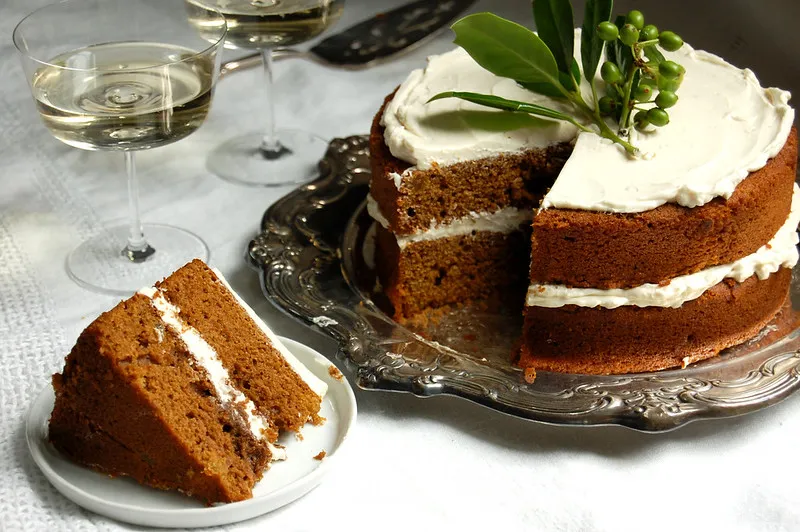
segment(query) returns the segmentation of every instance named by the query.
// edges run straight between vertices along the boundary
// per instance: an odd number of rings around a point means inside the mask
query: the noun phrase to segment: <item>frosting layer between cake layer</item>
[[[180,317],[180,309],[168,301],[163,292],[155,287],[141,288],[138,293],[150,299],[153,307],[169,330],[179,337],[198,366],[204,370],[214,389],[216,395],[220,402],[227,406],[241,405],[247,419],[243,420],[254,437],[260,440],[264,438],[264,432],[268,427],[268,421],[258,413],[254,403],[247,398],[242,392],[231,385],[230,376],[213,347],[206,342],[197,330],[186,323]],[[274,452],[278,451],[280,456],[281,449],[270,449]]]
[[[706,291],[728,277],[740,283],[755,274],[761,281],[782,267],[792,268],[798,261],[798,240],[797,227],[800,222],[800,188],[795,183],[790,214],[786,222],[768,243],[755,252],[734,262],[705,269],[693,274],[673,278],[668,285],[646,284],[626,289],[569,288],[562,285],[534,284],[529,286],[526,304],[532,306],[555,308],[570,305],[593,307],[615,308],[625,305],[633,305],[641,307],[653,306],[675,308],[702,295]]]
[[[669,110],[671,119],[669,126],[642,133],[634,131],[632,141],[643,153],[634,161],[617,145],[590,133],[579,134],[572,154],[542,206],[613,212],[642,212],[670,202],[689,207],[701,206],[716,197],[728,198],[748,173],[763,167],[786,143],[795,114],[788,104],[790,93],[776,89],[763,89],[752,71],[738,69],[716,56],[684,45],[678,52],[664,54],[686,67],[685,79],[679,91],[680,103]],[[430,58],[426,69],[414,71],[400,87],[383,115],[386,142],[393,155],[421,169],[511,152],[539,148],[576,138],[575,126],[559,122],[530,128],[529,117],[505,114],[456,99],[446,99],[426,104],[435,93],[448,90],[482,92],[563,109],[563,103],[521,89],[513,81],[495,76],[478,66],[461,48]],[[395,185],[401,186],[406,173],[392,175]]]
[[[467,216],[440,223],[432,222],[427,230],[405,235],[396,235],[398,245],[401,250],[411,243],[463,235],[483,231],[499,233],[508,233],[518,230],[523,224],[529,224],[533,217],[533,209],[521,209],[513,207],[506,207],[494,212],[470,212]],[[389,230],[389,223],[385,216],[381,213],[380,208],[372,196],[367,195],[367,209],[370,216],[385,228]]]

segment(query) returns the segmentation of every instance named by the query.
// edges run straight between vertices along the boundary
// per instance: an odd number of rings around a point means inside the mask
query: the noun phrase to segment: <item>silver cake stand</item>
[[[380,310],[380,299],[370,294],[375,281],[371,257],[374,228],[364,206],[370,176],[367,136],[356,136],[332,141],[319,167],[321,178],[290,193],[270,207],[263,217],[260,234],[249,244],[248,256],[251,264],[259,270],[264,294],[281,309],[338,341],[338,355],[355,374],[356,382],[363,389],[409,392],[424,397],[442,394],[454,395],[521,418],[555,424],[582,425],[620,425],[643,431],[667,431],[695,420],[735,416],[753,412],[783,400],[800,387],[800,330],[784,322],[769,324],[755,340],[724,352],[721,356],[681,369],[636,374],[604,376],[539,372],[533,385],[524,383],[521,371],[510,364],[510,353],[520,332],[520,317],[466,308],[450,313],[435,324],[427,324],[413,330],[399,325]],[[800,306],[800,278],[795,267],[792,285],[792,308],[783,313],[785,318]]]

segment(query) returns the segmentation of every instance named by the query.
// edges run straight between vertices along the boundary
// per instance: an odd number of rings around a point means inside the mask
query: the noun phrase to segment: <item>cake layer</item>
[[[223,280],[202,262],[195,260],[162,282],[157,284],[157,288],[164,291],[172,304],[180,309],[181,318],[198,332],[216,352],[220,360],[228,370],[231,383],[256,405],[259,413],[278,429],[297,431],[308,421],[318,420],[317,415],[325,385],[299,364],[292,365],[290,361],[293,357],[287,352],[282,354],[277,337],[271,342],[266,328],[259,327],[260,319],[242,306],[244,302],[234,296]],[[202,293],[193,288],[199,285],[204,287]]]
[[[694,273],[671,278],[667,284],[647,284],[625,289],[570,288],[563,285],[533,284],[529,286],[526,305],[555,308],[567,305],[590,307],[616,308],[624,305],[669,307],[674,308],[700,296],[703,292],[727,278],[740,282],[754,275],[763,280],[781,268],[792,268],[798,261],[798,239],[797,228],[800,221],[800,188],[795,184],[790,214],[782,226],[772,238],[755,252],[732,262],[710,267]]]
[[[370,147],[372,175],[370,192],[389,224],[390,230],[401,236],[426,230],[433,224],[440,224],[451,219],[462,218],[473,212],[494,212],[505,207],[532,209],[537,205],[546,189],[554,180],[571,150],[570,144],[559,144],[545,148],[445,166],[433,165],[425,170],[409,169],[409,165],[394,157],[384,143],[383,128],[379,123],[383,110],[383,106],[373,121],[370,138]],[[396,187],[396,176],[404,175],[401,186]]]
[[[402,321],[430,309],[459,304],[480,301],[491,305],[498,304],[513,308],[522,308],[527,277],[527,265],[529,232],[517,231],[511,233],[479,232],[429,241],[411,242],[401,250],[393,234],[378,224],[376,234],[376,269],[385,294],[394,306],[393,318]]]
[[[251,488],[239,486],[240,478],[233,482],[221,482],[216,472],[205,470],[200,462],[188,459],[183,453],[147,455],[147,460],[142,460],[142,454],[137,448],[124,445],[113,436],[98,427],[96,423],[81,413],[67,407],[59,406],[55,413],[58,421],[50,426],[50,439],[58,451],[75,462],[111,476],[129,476],[139,483],[163,490],[178,490],[189,496],[197,498],[208,505],[220,502],[232,502],[251,498]],[[145,427],[142,431],[142,436],[158,441],[163,448],[175,445],[168,433],[159,428]],[[146,426],[155,420],[142,420]]]
[[[220,402],[206,373],[196,365],[184,342],[165,325],[147,297],[136,295],[99,317],[82,333],[67,360],[62,374],[54,376],[56,403],[49,423],[49,437],[54,446],[73,460],[111,475],[127,475],[144,484],[163,489],[179,489],[208,503],[246,499],[271,458],[267,442],[256,439],[234,407]]]
[[[794,131],[783,150],[763,168],[744,180],[728,200],[717,199],[694,209],[668,204],[643,213],[619,214],[557,209],[542,209],[534,219],[530,275],[531,283],[564,285],[570,287],[627,288],[648,283],[661,283],[677,276],[693,273],[716,265],[728,263],[753,253],[772,238],[786,220],[790,209],[797,166],[797,137]]]
[[[615,309],[578,307],[573,305],[558,308],[526,307],[521,351],[517,362],[520,367],[546,371],[598,374],[617,374],[650,371],[683,366],[718,354],[721,350],[752,338],[775,316],[787,298],[792,274],[791,269],[783,268],[763,281],[754,276],[740,283],[728,279],[716,285],[699,297],[677,308],[623,306]]]

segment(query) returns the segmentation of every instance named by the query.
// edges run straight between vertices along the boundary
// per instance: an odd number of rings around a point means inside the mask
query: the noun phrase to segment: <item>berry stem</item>
[[[589,133],[595,133],[592,129],[587,127],[580,123],[574,120],[570,120],[570,122],[581,130],[581,131]]]
[[[594,107],[588,106],[584,100],[579,90],[572,93],[568,96],[569,101],[598,127],[600,136],[610,140],[622,146],[629,155],[636,155],[638,151],[636,147],[623,139],[609,128],[604,119],[600,115],[595,86],[592,82],[593,95],[595,99]],[[586,132],[597,133],[593,130],[584,126],[576,121],[570,121],[582,131]]]
[[[574,92],[570,93],[568,97],[572,104],[585,114],[590,120],[594,121],[596,113],[598,113],[597,108],[596,110],[597,105],[593,108],[587,105],[583,98],[581,93],[579,89]]]
[[[598,94],[596,88],[596,84],[595,79],[592,79],[591,84],[590,82],[591,87],[592,95],[594,106],[594,114],[596,118],[600,118],[599,109],[599,101]]]
[[[619,122],[620,132],[625,131],[630,127],[629,121],[630,117],[630,99],[632,88],[632,84],[636,69],[634,62],[633,61],[628,70],[624,87],[624,93],[622,103],[622,113]]]
[[[603,120],[596,121],[596,123],[600,129],[600,136],[608,139],[622,146],[628,154],[635,155],[638,153],[638,149],[630,143],[621,138],[621,137],[613,132]]]

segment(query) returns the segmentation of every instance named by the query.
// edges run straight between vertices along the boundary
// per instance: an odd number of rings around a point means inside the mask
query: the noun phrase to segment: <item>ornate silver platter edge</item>
[[[764,338],[711,360],[685,369],[642,374],[601,376],[541,373],[533,384],[526,384],[518,370],[505,363],[458,352],[424,338],[396,324],[356,288],[348,262],[352,262],[357,231],[351,230],[362,212],[369,181],[368,137],[357,136],[333,140],[320,166],[320,179],[297,189],[270,206],[262,219],[261,232],[249,245],[248,260],[259,271],[264,295],[282,310],[334,338],[340,347],[337,354],[355,374],[357,385],[364,389],[409,392],[422,397],[444,394],[458,396],[511,415],[546,423],[576,425],[620,425],[643,431],[667,431],[696,420],[742,415],[779,402],[800,387],[800,329],[774,342]],[[792,300],[800,293],[800,277],[796,267],[792,287]]]

